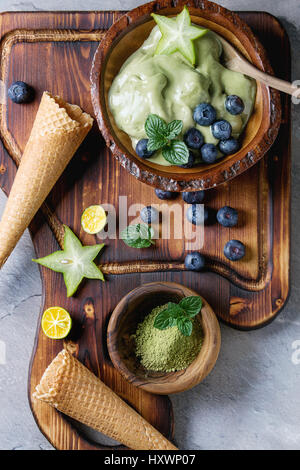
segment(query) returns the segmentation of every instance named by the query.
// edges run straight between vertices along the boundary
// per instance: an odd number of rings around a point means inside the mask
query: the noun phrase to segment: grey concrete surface
[[[241,332],[222,326],[222,347],[219,360],[212,374],[201,384],[185,394],[172,397],[175,414],[175,437],[180,449],[300,449],[300,317],[299,313],[300,297],[300,220],[298,215],[300,204],[300,157],[300,105],[293,107],[292,222],[291,294],[289,301],[280,315],[273,323],[263,329],[251,332]],[[27,231],[0,274],[0,449],[52,449],[37,427],[30,412],[27,400],[27,371],[36,328],[37,317],[41,300],[41,283],[37,266],[30,261],[34,251]],[[226,7],[237,10],[265,10],[279,17],[286,28],[290,37],[293,55],[293,79],[300,79],[300,0],[251,0],[224,0],[219,2]],[[0,0],[0,10],[68,10],[129,9],[145,2],[132,0],[88,0],[84,2],[77,0],[20,1]],[[5,196],[0,191],[0,215],[5,204]]]

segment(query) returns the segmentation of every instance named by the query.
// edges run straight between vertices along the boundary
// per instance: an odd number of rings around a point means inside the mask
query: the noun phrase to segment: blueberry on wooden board
[[[160,190],[161,189],[155,189],[155,193],[158,198],[162,200],[164,200],[175,199],[178,195],[178,193],[176,192]]]
[[[31,102],[34,98],[34,89],[29,85],[24,82],[20,81],[15,81],[17,82],[12,83],[8,90],[8,97],[15,103],[20,104],[27,103]]]
[[[228,259],[232,261],[236,261],[242,259],[245,255],[245,245],[241,242],[238,240],[229,240],[231,241],[227,242],[224,248],[224,254]]]
[[[207,221],[209,216],[209,212],[207,208],[205,206],[203,209],[197,204],[193,204],[188,208],[187,213],[187,220],[194,225],[198,225],[205,224]]]
[[[156,208],[155,208],[151,206],[146,206],[141,210],[140,215],[141,219],[146,223],[149,224],[158,222],[159,218],[159,213]]]
[[[225,227],[233,227],[237,225],[238,221],[238,211],[235,209],[229,206],[223,206],[217,213],[217,219],[220,224]]]
[[[186,192],[182,192],[182,198],[186,203],[191,204],[199,204],[203,202],[205,195],[205,191],[201,190],[203,191],[196,191]]]
[[[194,271],[201,271],[205,266],[205,259],[203,255],[202,255],[198,252],[192,252],[186,255],[184,264],[186,269]]]

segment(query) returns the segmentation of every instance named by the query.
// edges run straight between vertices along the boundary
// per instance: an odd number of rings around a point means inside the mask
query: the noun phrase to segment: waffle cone
[[[33,397],[49,404],[65,414],[93,428],[135,450],[177,450],[174,446],[160,433],[102,382],[66,350],[62,350],[48,367],[34,393]]]
[[[14,248],[24,231],[28,226],[37,211],[58,179],[91,128],[93,120],[88,114],[84,113],[78,106],[67,103],[57,96],[53,96],[48,92],[44,92],[36,116],[29,139],[27,143],[7,201],[0,225],[0,267],[2,266]]]

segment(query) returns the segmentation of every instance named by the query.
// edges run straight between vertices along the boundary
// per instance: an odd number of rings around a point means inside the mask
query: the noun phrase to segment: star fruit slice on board
[[[83,246],[79,239],[75,235],[70,228],[64,225],[65,234],[64,237],[64,249],[55,252],[45,257],[32,260],[56,272],[62,273],[64,277],[64,281],[67,289],[67,297],[71,297],[76,291],[83,278],[104,280],[103,274],[93,261],[105,244],[100,244],[89,246]]]
[[[152,16],[160,29],[162,36],[158,44],[155,54],[158,55],[164,54],[169,55],[177,51],[179,51],[193,66],[196,60],[195,53],[195,49],[193,41],[194,40],[202,36],[208,32],[208,30],[191,24],[191,18],[187,7],[185,6],[180,14],[173,18],[171,18],[159,15],[153,13]]]

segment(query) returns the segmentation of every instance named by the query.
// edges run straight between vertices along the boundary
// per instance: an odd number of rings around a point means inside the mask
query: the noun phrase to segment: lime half
[[[42,329],[44,333],[48,338],[55,339],[62,339],[66,337],[69,333],[71,329],[72,325],[72,320],[69,313],[64,309],[60,307],[56,306],[47,309],[43,314],[41,324]]]
[[[107,217],[105,211],[101,205],[92,205],[84,210],[81,219],[81,223],[83,230],[89,234],[95,234],[101,231],[105,226],[107,222]]]

